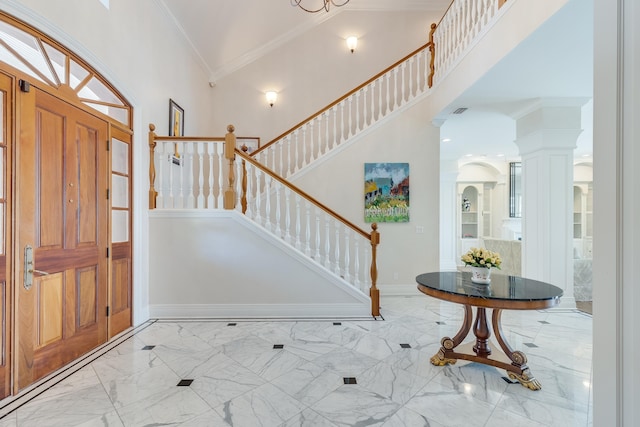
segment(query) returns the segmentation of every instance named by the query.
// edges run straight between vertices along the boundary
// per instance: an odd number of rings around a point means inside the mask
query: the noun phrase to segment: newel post
[[[236,138],[235,134],[233,133],[235,129],[233,125],[228,125],[227,128],[228,133],[225,136],[225,150],[224,148],[225,157],[228,161],[229,165],[228,185],[224,192],[224,209],[231,210],[235,208],[235,197],[234,184],[235,180],[234,169]]]
[[[434,34],[438,24],[432,23],[431,28],[429,35],[429,42],[430,62],[429,66],[430,68],[428,78],[428,86],[430,89],[433,85],[433,81],[435,72],[435,51]]]
[[[149,190],[149,209],[151,210],[156,208],[156,203],[157,191],[155,191],[155,179],[156,175],[155,166],[155,151],[156,143],[155,136],[156,138],[155,129],[155,125],[151,123],[149,125],[149,135],[148,139],[150,159],[149,157],[149,179],[150,183]]]
[[[378,272],[377,271],[376,255],[377,251],[377,246],[380,242],[380,236],[377,230],[377,223],[373,223],[371,226],[372,230],[370,239],[371,243],[372,251],[372,259],[370,272],[371,280],[370,296],[371,300],[372,308],[372,316],[380,316],[380,303],[379,290],[376,285]]]

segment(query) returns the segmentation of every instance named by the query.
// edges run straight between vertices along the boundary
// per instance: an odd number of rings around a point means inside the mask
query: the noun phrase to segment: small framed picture
[[[174,101],[170,98],[169,119],[169,136],[184,136],[184,110]]]
[[[260,137],[238,137],[236,140],[236,147],[242,151],[242,147],[244,146],[248,147],[246,153],[249,154],[256,150],[260,147]]]

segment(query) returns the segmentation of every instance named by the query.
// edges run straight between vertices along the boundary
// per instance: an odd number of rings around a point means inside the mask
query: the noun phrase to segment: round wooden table
[[[547,283],[522,277],[493,274],[489,285],[476,284],[472,282],[470,272],[434,272],[417,275],[418,290],[427,295],[446,301],[458,303],[464,305],[464,319],[461,328],[453,338],[445,337],[441,340],[441,348],[431,359],[431,363],[437,366],[453,364],[459,359],[486,364],[506,370],[509,378],[517,380],[524,386],[532,390],[539,390],[541,385],[530,372],[525,354],[520,351],[514,351],[503,336],[501,326],[501,314],[503,309],[518,310],[535,310],[553,307],[558,304],[563,293],[562,289]],[[490,344],[491,328],[487,319],[486,309],[492,309],[491,324],[496,339],[502,351],[492,348]],[[469,334],[472,324],[475,341],[460,345]],[[472,321],[473,314],[472,307],[477,307],[475,321]]]

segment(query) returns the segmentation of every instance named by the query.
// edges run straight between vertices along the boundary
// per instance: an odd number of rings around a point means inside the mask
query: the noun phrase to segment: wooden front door
[[[16,313],[15,392],[20,390],[103,343],[107,341],[107,182],[108,176],[107,137],[108,123],[33,87],[27,92],[18,92],[17,99],[20,120],[18,142],[16,149],[16,241],[15,252]]]

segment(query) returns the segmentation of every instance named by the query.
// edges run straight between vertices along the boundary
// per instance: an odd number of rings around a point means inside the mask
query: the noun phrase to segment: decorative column
[[[573,289],[573,154],[578,136],[581,132],[581,107],[583,100],[545,99],[536,102],[535,106],[516,120],[516,143],[519,148],[522,161],[522,185],[523,201],[522,224],[522,276],[550,283],[563,289],[564,293],[561,304],[563,308],[575,308]]]
[[[453,271],[457,269],[458,253],[457,248],[460,237],[457,232],[457,225],[459,214],[457,191],[457,182],[458,170],[457,161],[452,160],[448,161],[442,161],[440,165],[440,239],[440,270],[445,271]]]

